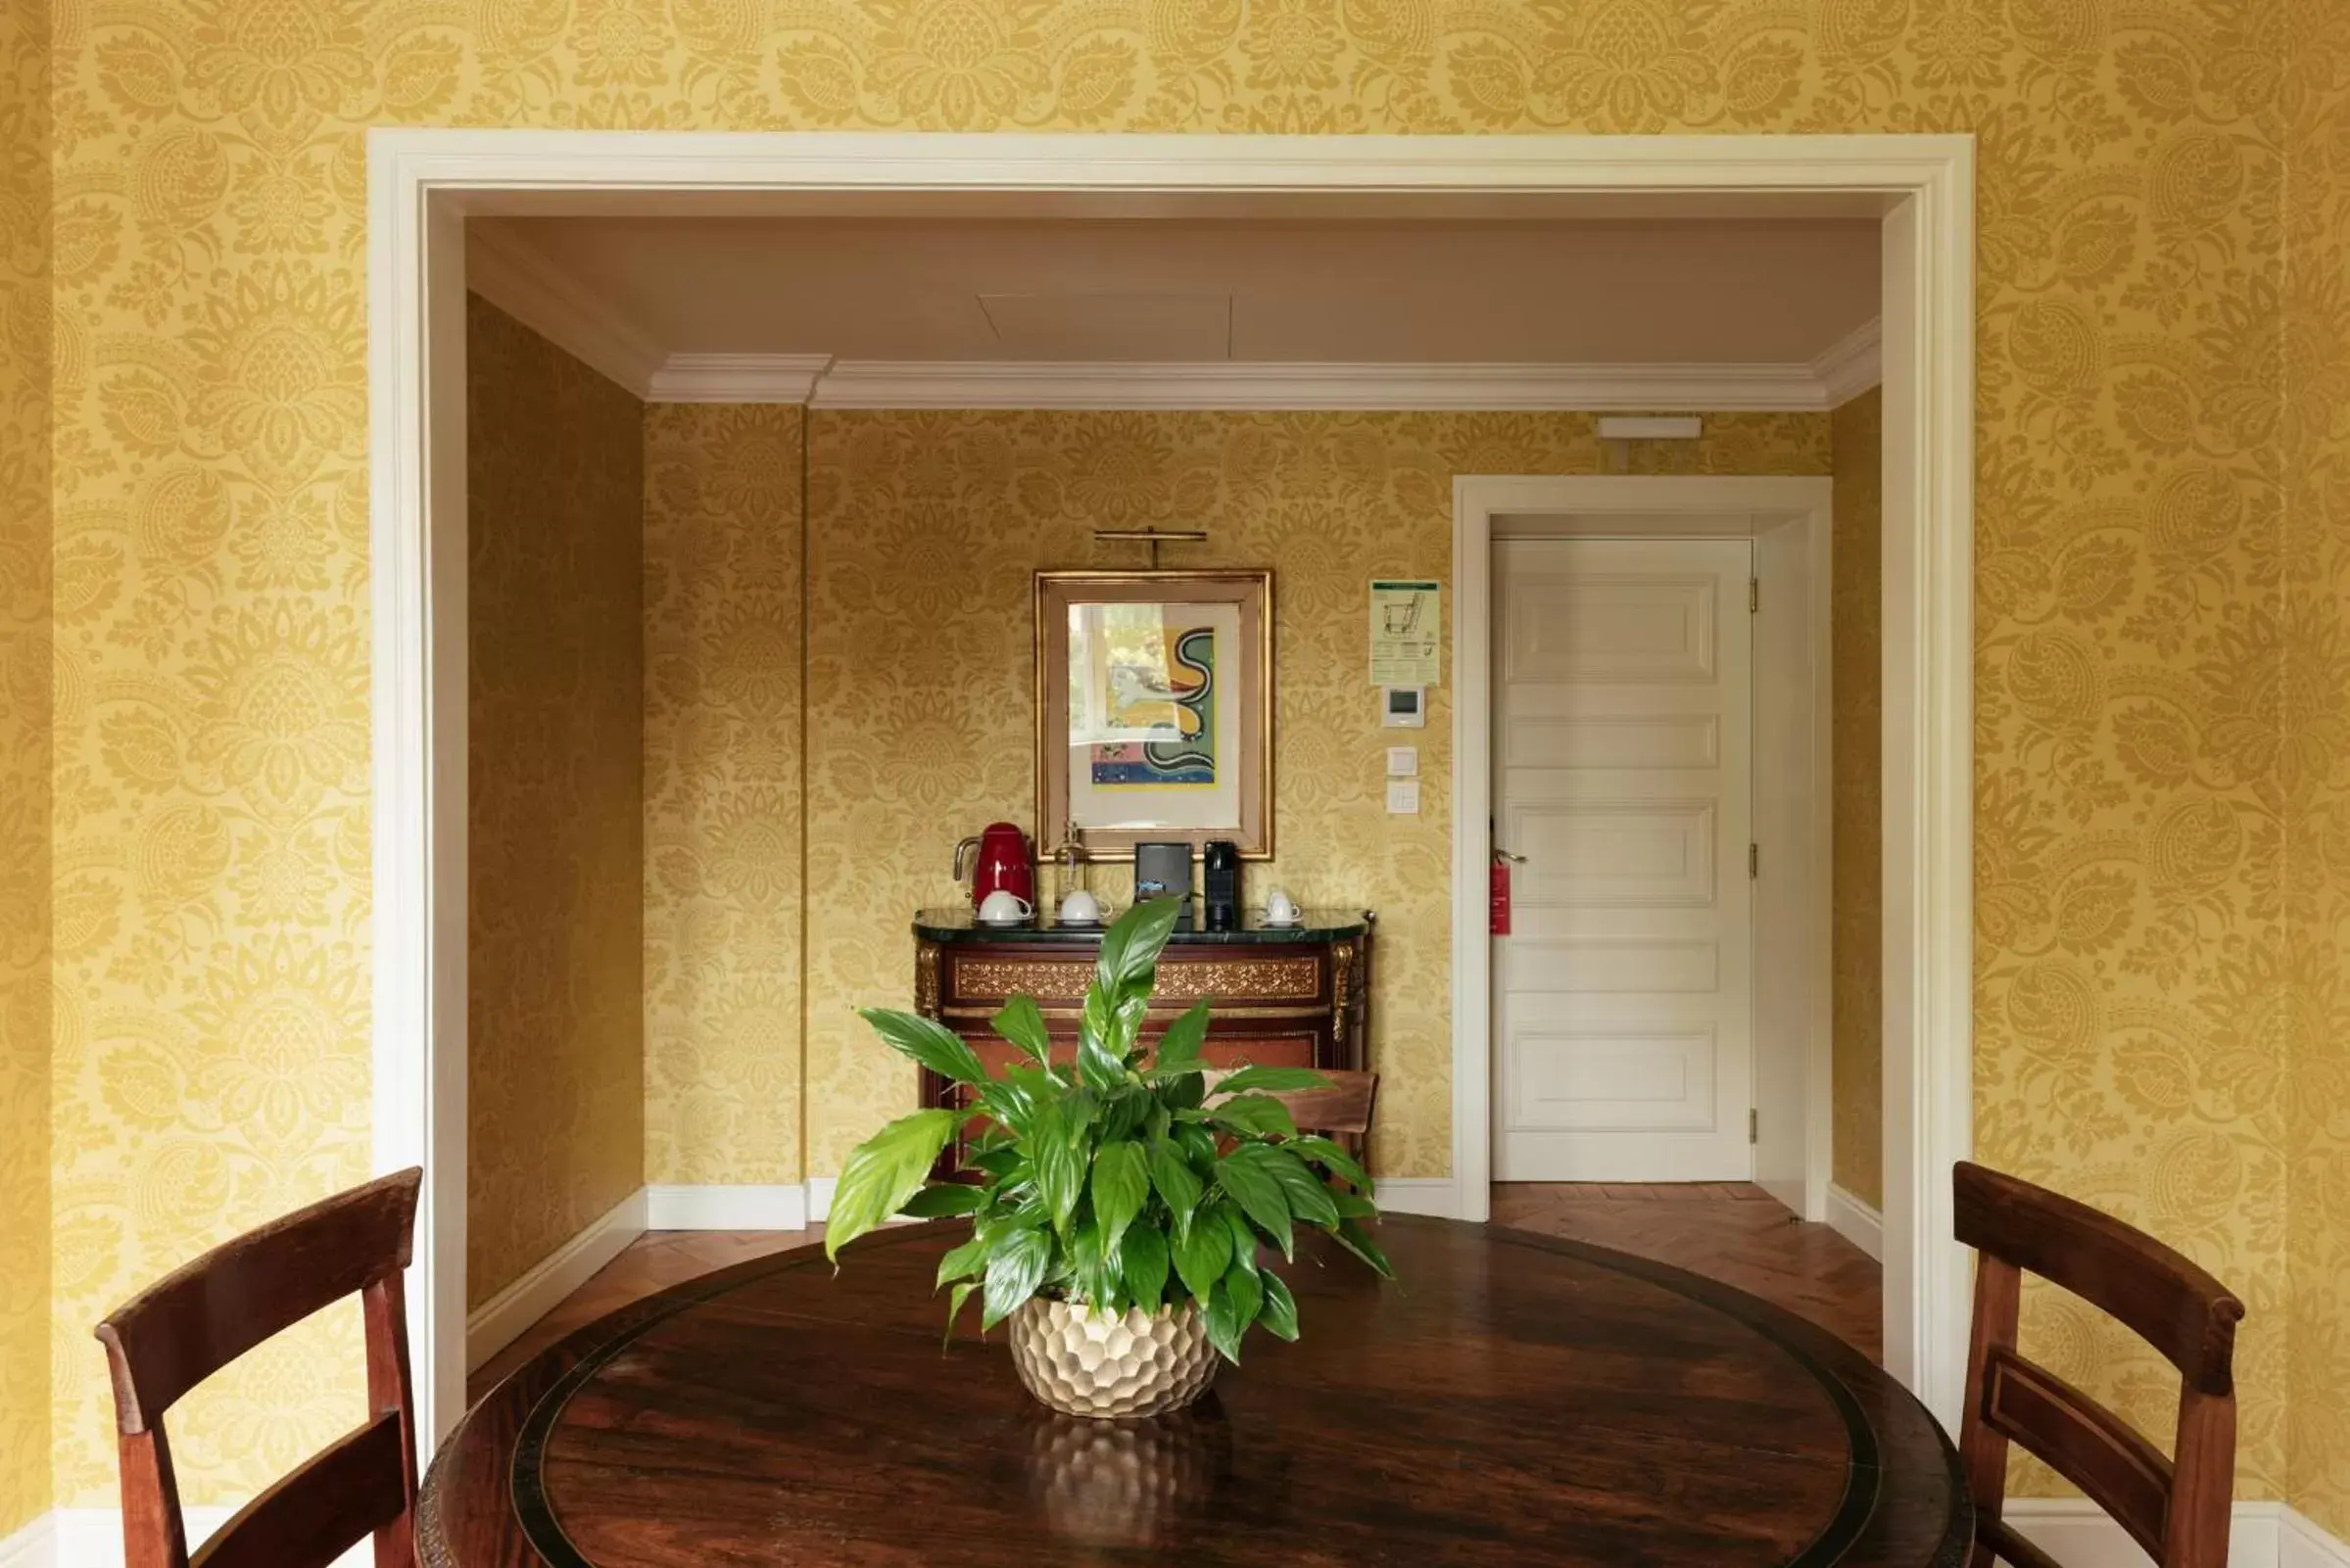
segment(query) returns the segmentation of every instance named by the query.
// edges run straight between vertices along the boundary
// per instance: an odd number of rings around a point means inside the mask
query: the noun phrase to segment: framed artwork
[[[1198,850],[1209,839],[1233,839],[1246,859],[1271,859],[1273,848],[1271,573],[1268,571],[1171,570],[1117,572],[1038,572],[1035,579],[1037,757],[1041,855],[1060,851],[1074,824],[1091,860],[1129,860],[1138,841],[1185,840]]]

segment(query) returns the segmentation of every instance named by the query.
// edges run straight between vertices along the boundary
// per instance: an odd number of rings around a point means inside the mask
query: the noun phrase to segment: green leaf
[[[1079,1080],[1088,1087],[1105,1093],[1114,1089],[1126,1079],[1120,1022],[1114,1018],[1098,1030],[1089,1020],[1080,1032],[1077,1060]]]
[[[1205,1098],[1205,1080],[1203,1071],[1194,1069],[1170,1079],[1154,1078],[1160,1084],[1159,1095],[1162,1104],[1172,1112],[1194,1110],[1202,1104]]]
[[[976,1274],[983,1269],[990,1251],[990,1238],[984,1235],[975,1235],[972,1239],[951,1250],[940,1259],[934,1288],[944,1285],[949,1281]]]
[[[1105,931],[1097,959],[1095,985],[1121,1001],[1137,984],[1145,994],[1158,960],[1181,909],[1181,899],[1167,897],[1137,903]]]
[[[828,1259],[836,1259],[840,1248],[883,1223],[914,1195],[964,1116],[959,1110],[932,1109],[917,1112],[889,1123],[850,1153],[836,1188],[827,1224],[825,1246]]]
[[[1276,1274],[1267,1271],[1261,1277],[1265,1295],[1263,1307],[1259,1320],[1273,1336],[1294,1343],[1299,1336],[1295,1299],[1283,1280]]]
[[[1081,1126],[1073,1129],[1065,1126],[1060,1106],[1040,1112],[1027,1145],[1037,1190],[1056,1229],[1065,1233],[1082,1190],[1085,1173]]]
[[[1146,1150],[1149,1180],[1175,1217],[1179,1232],[1187,1229],[1204,1193],[1204,1185],[1177,1145],[1162,1138],[1151,1143]]]
[[[1007,1146],[966,1155],[965,1161],[966,1166],[981,1170],[1000,1180],[1010,1177],[1027,1164],[1025,1157],[1014,1148]]]
[[[950,1302],[941,1346],[951,1345],[956,1320],[969,1297],[980,1286],[974,1281],[965,1281],[954,1286],[950,1294]]]
[[[1286,1259],[1295,1256],[1291,1212],[1282,1185],[1276,1177],[1253,1162],[1249,1152],[1264,1147],[1244,1144],[1221,1161],[1217,1167],[1217,1182],[1262,1230],[1272,1237]]]
[[[1253,1273],[1258,1271],[1257,1253],[1262,1244],[1261,1238],[1238,1208],[1221,1204],[1213,1211],[1231,1236],[1235,1265]]]
[[[1089,1220],[1079,1223],[1071,1238],[1067,1254],[1075,1296],[1082,1302],[1099,1308],[1115,1310],[1119,1307],[1117,1271],[1113,1265],[1113,1257],[1097,1224]]]
[[[1271,1175],[1281,1186],[1292,1215],[1299,1220],[1332,1229],[1341,1219],[1332,1192],[1285,1146],[1256,1145],[1248,1163]]]
[[[1121,1247],[1121,1262],[1127,1288],[1134,1303],[1148,1312],[1156,1310],[1163,1301],[1171,1260],[1167,1239],[1154,1224],[1130,1226],[1126,1232]]]
[[[1102,1145],[1094,1157],[1090,1187],[1094,1216],[1101,1229],[1105,1250],[1115,1250],[1127,1229],[1146,1204],[1151,1188],[1142,1146],[1123,1140]]]
[[[1249,1095],[1215,1103],[1207,1108],[1207,1120],[1242,1137],[1295,1136],[1296,1128],[1288,1110],[1278,1101],[1264,1095]]]
[[[1394,1270],[1384,1255],[1360,1224],[1351,1218],[1341,1222],[1335,1233],[1336,1241],[1384,1277],[1390,1279],[1395,1278]]]
[[[1176,1271],[1185,1288],[1193,1298],[1204,1303],[1216,1282],[1225,1271],[1231,1260],[1230,1237],[1223,1226],[1211,1222],[1202,1222],[1175,1236],[1174,1258]]]
[[[1203,996],[1166,1028],[1159,1041],[1150,1074],[1154,1079],[1166,1079],[1204,1070],[1200,1055],[1210,1022],[1211,1000]]]
[[[1303,1159],[1316,1162],[1360,1189],[1368,1190],[1371,1185],[1370,1179],[1360,1164],[1340,1145],[1333,1140],[1319,1134],[1308,1134],[1289,1141],[1284,1146],[1289,1152]]]
[[[904,1215],[920,1218],[933,1218],[971,1213],[985,1205],[987,1194],[979,1185],[961,1182],[932,1184],[917,1192],[898,1212]]]
[[[999,1036],[1033,1058],[1039,1065],[1050,1065],[1050,1035],[1037,1003],[1030,996],[1020,995],[1012,997],[991,1021],[992,1026]]]
[[[1127,1139],[1142,1127],[1156,1104],[1147,1089],[1139,1086],[1128,1086],[1114,1093],[1110,1098],[1101,1127],[1101,1136],[1105,1142]]]
[[[942,1076],[959,1083],[979,1084],[986,1081],[988,1076],[969,1043],[935,1021],[907,1012],[885,1009],[863,1009],[860,1014],[889,1046]]]
[[[1214,1089],[1217,1094],[1236,1095],[1252,1091],[1281,1093],[1325,1088],[1330,1087],[1330,1080],[1320,1072],[1310,1069],[1272,1066],[1249,1066],[1232,1072],[1216,1082]]]
[[[1356,1193],[1333,1193],[1332,1198],[1341,1218],[1377,1218],[1380,1212],[1374,1202]]]
[[[1031,1297],[1041,1281],[1052,1251],[1051,1240],[1043,1231],[1022,1228],[1003,1233],[990,1258],[985,1274],[983,1314],[983,1334]]]
[[[1207,1331],[1212,1344],[1230,1363],[1239,1364],[1239,1344],[1262,1304],[1262,1293],[1253,1276],[1235,1270],[1217,1281],[1206,1301],[1205,1312]]]

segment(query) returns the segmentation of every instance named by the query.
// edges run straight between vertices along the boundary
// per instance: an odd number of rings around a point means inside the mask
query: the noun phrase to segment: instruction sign
[[[1426,687],[1440,684],[1441,661],[1440,584],[1434,581],[1372,580],[1370,587],[1370,685],[1381,687]]]

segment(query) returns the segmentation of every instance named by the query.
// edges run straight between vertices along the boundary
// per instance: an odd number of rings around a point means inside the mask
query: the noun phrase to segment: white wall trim
[[[1811,364],[1602,364],[1296,362],[945,361],[825,360],[819,356],[676,355],[651,378],[648,401],[809,404],[820,408],[1559,410],[1825,411],[1838,401]]]
[[[494,227],[471,230],[467,258],[466,285],[502,310],[641,399],[645,398],[667,357],[648,333],[570,279],[558,263],[532,245]]]
[[[836,362],[827,355],[672,354],[654,370],[641,395],[652,403],[712,403],[807,404],[815,395],[821,380]]]
[[[0,1568],[53,1568],[58,1560],[56,1545],[57,1514],[53,1511],[39,1516],[0,1542]]]
[[[1806,367],[1826,399],[1824,406],[1832,409],[1881,384],[1883,375],[1882,351],[1883,322],[1881,318],[1870,321],[1827,349]]]
[[[1372,1198],[1383,1212],[1445,1218],[1462,1218],[1458,1184],[1449,1177],[1374,1177]]]
[[[645,1190],[647,1205],[646,1230],[801,1230],[810,1218],[809,1193],[801,1185],[695,1185],[650,1184]]]
[[[467,1315],[467,1371],[479,1367],[579,1288],[647,1230],[647,1189],[640,1187]]]
[[[1884,224],[1884,713],[1886,1364],[1951,1428],[1960,1409],[1970,1308],[1971,1259],[1954,1238],[1950,1167],[1972,1151],[1973,1020],[1973,789],[1974,168],[1971,139],[1921,137],[1905,141],[1911,160],[1881,188],[1897,198]],[[1456,822],[1476,823],[1491,800],[1491,541],[1497,514],[1656,510],[1660,492],[1600,490],[1607,481],[1465,475],[1455,480],[1453,776]],[[1487,927],[1488,834],[1455,833],[1453,955],[1454,1170],[1466,1219],[1489,1214],[1491,1160],[1491,940]],[[1833,186],[1845,181],[1824,166],[1814,171]]]
[[[1884,1260],[1883,1217],[1879,1211],[1841,1185],[1831,1183],[1827,1191],[1826,1221],[1830,1227],[1879,1262]]]
[[[792,134],[376,127],[367,133],[374,871],[373,1054],[375,1168],[426,1167],[410,1303],[421,1447],[434,1449],[464,1408],[465,935],[465,548],[464,314],[466,216],[675,212],[734,192],[778,216],[931,211],[942,200],[1001,216],[1134,212],[1136,202],[1209,204],[1242,216],[1552,215],[1595,193],[1862,193],[1889,196],[1886,334],[1888,449],[1914,440],[1921,461],[1888,473],[1887,512],[1926,547],[1887,555],[1889,593],[1941,584],[1961,602],[1930,623],[1915,671],[1888,670],[1888,759],[1923,730],[1957,741],[1955,774],[1940,741],[1887,772],[1888,792],[1921,791],[1920,825],[1971,810],[1966,758],[1969,688],[1938,685],[1950,663],[1971,675],[1973,139],[1963,136],[1236,136],[867,132]],[[1920,848],[1905,832],[1888,836],[1889,870],[1921,853],[1933,863],[1896,915],[1934,940],[1971,919],[1967,838]],[[1889,986],[1889,1041],[1945,1029],[1967,1008],[1970,950],[1962,940],[1911,987]],[[1957,1381],[1906,1325],[1887,1342],[1893,1365],[1950,1414]],[[1926,1148],[1934,1159],[1968,1145],[1966,1108],[1943,1108]],[[1454,1163],[1464,1218],[1486,1212],[1486,1164]],[[1948,1235],[1948,1203],[1921,1193],[1920,1235]],[[1964,1269],[1938,1262],[1932,1283],[1964,1296]],[[1948,1177],[1940,1170],[1889,1175],[1893,1190]],[[1455,1134],[1486,1122],[1481,1099]],[[1455,947],[1470,967],[1485,948],[1478,942]],[[1889,1072],[1889,1098],[1908,1082]]]
[[[2332,1536],[2296,1508],[2270,1504],[2279,1508],[2278,1568],[2350,1568],[2350,1544]]]

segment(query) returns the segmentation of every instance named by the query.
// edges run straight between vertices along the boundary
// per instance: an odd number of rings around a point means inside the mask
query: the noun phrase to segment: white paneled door
[[[1749,1180],[1753,1072],[1751,832],[1752,715],[1750,540],[1502,540],[1494,545],[1494,848],[1513,861],[1511,933],[1494,940],[1495,1173],[1496,1180]]]

